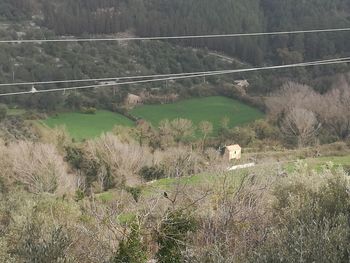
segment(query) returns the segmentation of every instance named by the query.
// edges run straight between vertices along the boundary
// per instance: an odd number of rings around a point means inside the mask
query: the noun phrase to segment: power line
[[[115,81],[135,79],[161,78],[181,76],[187,76],[211,73],[216,73],[228,71],[233,71],[231,70],[219,70],[217,71],[206,71],[192,72],[182,73],[162,74],[146,75],[128,76],[118,77],[96,78],[84,79],[62,80],[46,81],[28,82],[6,83],[0,83],[0,87],[13,86],[30,86],[55,84],[59,84],[79,82],[84,82],[107,81]],[[345,60],[350,59],[350,57],[344,57],[346,58],[341,58],[324,60],[320,61],[312,62],[305,62],[308,63],[318,63],[318,64],[336,61],[341,61]],[[110,83],[110,85],[116,85],[119,83],[115,82],[116,83]]]
[[[177,76],[188,75],[193,75],[206,73],[208,71],[203,71],[201,72],[180,73],[166,74],[145,75],[133,76],[116,77],[98,78],[83,79],[63,80],[46,81],[36,82],[28,82],[6,83],[0,83],[0,87],[11,86],[29,86],[35,85],[56,84],[70,83],[79,82],[84,82],[105,81],[115,81],[131,79],[142,79],[146,78],[167,77]]]
[[[277,69],[292,68],[314,66],[321,65],[325,65],[345,63],[350,63],[350,57],[345,57],[347,58],[343,58],[310,62],[293,64],[276,66],[263,67],[244,69],[231,70],[213,71],[208,71],[207,73],[203,73],[194,75],[187,75],[171,77],[134,81],[130,81],[119,83],[99,85],[93,85],[63,88],[48,89],[31,91],[16,92],[6,93],[0,94],[0,97],[9,96],[42,93],[64,91],[77,90],[108,87],[125,85],[147,83],[163,81],[172,80],[176,80],[209,76],[221,75],[234,73],[251,72],[255,71]]]
[[[52,42],[50,43],[59,42],[84,42],[117,41],[130,41],[153,40],[163,40],[186,39],[198,39],[221,38],[225,37],[230,38],[238,37],[259,36],[284,35],[291,34],[301,34],[320,33],[339,32],[350,31],[350,27],[345,28],[338,28],[322,29],[304,30],[286,31],[264,32],[243,33],[223,34],[216,34],[194,35],[172,36],[166,36],[144,37],[136,37],[114,38],[78,38],[46,39],[40,39],[6,40],[0,40],[0,43],[43,43]]]

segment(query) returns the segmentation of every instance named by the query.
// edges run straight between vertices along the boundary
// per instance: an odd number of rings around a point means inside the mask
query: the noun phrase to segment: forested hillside
[[[99,0],[65,0],[60,2],[49,0],[21,0],[11,1],[5,0],[9,2],[8,6],[15,6],[22,12],[9,7],[9,11],[1,11],[9,18],[13,18],[14,14],[23,13],[28,15],[39,14],[43,19],[41,25],[53,29],[57,34],[64,35],[68,34],[81,35],[85,33],[94,34],[106,34],[127,31],[133,32],[137,35],[144,36],[175,35],[221,33],[248,32],[278,31],[303,29],[343,27],[349,25],[350,2],[345,0],[315,0],[305,1],[283,0],[152,0],[145,1],[135,0]],[[349,33],[305,35],[241,39],[237,40],[187,41],[182,44],[189,45],[203,46],[223,51],[255,64],[266,63],[266,60],[281,61],[285,63],[318,58],[348,52],[350,48],[345,42],[349,37]]]
[[[0,35],[2,39],[39,38],[54,38],[73,35],[79,37],[122,34],[142,36],[162,36],[248,32],[262,32],[347,27],[350,23],[350,2],[343,0],[315,0],[305,1],[283,0],[158,0],[64,0],[60,1],[46,0],[0,0]],[[275,36],[185,40],[173,40],[167,43],[135,43],[125,46],[110,44],[85,44],[67,45],[63,44],[21,45],[2,45],[0,53],[1,64],[0,78],[3,82],[82,78],[127,75],[173,73],[234,68],[239,67],[208,55],[207,50],[217,51],[247,63],[252,66],[287,64],[345,56],[350,53],[350,47],[347,42],[350,37],[348,32],[305,34]],[[228,84],[235,78],[248,78],[251,84],[250,92],[261,95],[271,92],[288,79],[309,84],[319,91],[324,92],[330,88],[336,74],[349,71],[346,65],[338,65],[303,69],[272,72],[240,74],[228,79]],[[178,94],[179,89],[186,90],[189,85],[199,83],[188,81],[172,87]],[[213,87],[223,86],[225,82],[212,77]],[[25,100],[24,105],[29,108],[38,103]],[[62,100],[48,105],[62,104]],[[107,105],[103,100],[96,103]],[[57,100],[61,96],[52,96]]]

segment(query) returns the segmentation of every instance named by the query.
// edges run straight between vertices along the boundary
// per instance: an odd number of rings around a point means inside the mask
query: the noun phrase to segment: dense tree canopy
[[[260,32],[347,27],[350,23],[350,2],[345,0],[314,0],[304,1],[282,0],[126,0],[0,0],[0,38],[53,38],[70,35],[85,37],[89,35],[99,35],[123,33],[141,36],[159,36],[232,33],[241,32]],[[333,33],[301,34],[277,36],[187,40],[173,40],[169,42],[139,42],[122,45],[108,43],[67,45],[63,44],[21,45],[1,45],[0,54],[0,81],[41,81],[57,79],[95,78],[122,75],[161,74],[237,68],[238,65],[223,62],[208,55],[205,49],[217,51],[246,62],[252,66],[286,64],[346,56],[350,53],[350,47],[347,43],[350,36],[349,32],[335,32]],[[333,74],[347,72],[347,67],[343,65],[283,70],[260,73],[236,74],[233,78],[247,78],[251,84],[250,92],[266,95],[287,80],[292,80],[312,85],[317,91],[326,92],[331,85]],[[91,101],[89,92],[78,99],[88,106],[111,105],[123,99],[125,94],[111,101],[110,93],[105,92],[94,97],[99,101]],[[44,100],[52,111],[62,102],[62,96],[46,96],[20,100],[24,106],[34,107]],[[197,83],[185,80],[171,88],[179,94],[188,94],[189,87]],[[217,90],[224,86],[214,78]],[[18,99],[4,101],[18,103]],[[158,82],[151,87],[159,88]],[[74,105],[74,109],[82,105]],[[181,87],[188,88],[181,91]]]
[[[349,25],[350,2],[343,0],[318,0],[304,1],[282,0],[173,0],[125,0],[121,1],[113,0],[65,0],[58,3],[51,0],[42,0],[42,10],[44,17],[43,26],[53,29],[59,34],[67,34],[80,35],[85,33],[94,34],[105,34],[130,31],[142,36],[175,35],[244,32],[254,32],[343,27]],[[348,33],[301,35],[259,38],[252,38],[185,41],[181,44],[197,46],[203,46],[229,53],[252,63],[260,64],[269,60],[287,62],[289,56],[308,59],[320,58],[350,51],[346,41],[350,36]],[[17,0],[13,3],[21,10],[28,12],[28,1]]]

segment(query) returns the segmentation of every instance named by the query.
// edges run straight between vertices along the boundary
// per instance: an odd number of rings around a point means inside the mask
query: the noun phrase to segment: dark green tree
[[[192,216],[186,211],[180,210],[173,210],[175,211],[170,211],[166,214],[165,218],[162,222],[157,238],[157,242],[159,246],[159,249],[156,255],[159,263],[179,263],[183,262],[183,257],[182,252],[186,247],[186,243],[188,240],[188,234],[196,230],[196,222]]]
[[[111,263],[143,263],[147,262],[147,251],[145,246],[142,242],[142,238],[140,232],[140,228],[141,227],[134,223],[131,226],[130,234],[119,244],[119,248],[116,254],[111,261]]]

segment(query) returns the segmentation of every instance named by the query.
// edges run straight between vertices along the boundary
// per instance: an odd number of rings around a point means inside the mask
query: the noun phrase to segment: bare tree
[[[273,119],[277,119],[284,115],[290,111],[294,108],[303,108],[315,112],[322,101],[322,96],[316,92],[309,86],[292,82],[287,82],[282,86],[280,90],[276,92],[266,99],[266,104],[269,114]]]
[[[323,102],[320,106],[319,111],[320,115],[327,126],[337,137],[341,139],[345,139],[350,136],[350,86],[343,77],[338,83],[331,91],[325,94]]]
[[[76,180],[75,176],[67,174],[66,166],[63,159],[52,145],[39,143],[21,141],[21,142],[13,144],[9,146],[9,155],[12,162],[13,174],[16,179],[27,187],[29,191],[36,193],[45,192],[49,192],[53,193],[56,192],[60,193],[73,192],[76,186]]]
[[[168,148],[164,151],[159,151],[155,152],[154,159],[155,163],[161,165],[164,169],[165,175],[168,177],[178,177],[187,176],[199,173],[203,171],[204,165],[204,161],[203,157],[196,152],[191,149],[187,147],[177,147],[175,148]]]
[[[273,119],[281,121],[283,126],[283,131],[287,134],[297,136],[302,140],[300,136],[301,130],[295,128],[297,118],[300,126],[303,127],[305,135],[314,133],[311,128],[314,124],[312,120],[318,119],[328,130],[340,139],[345,139],[350,136],[350,87],[348,82],[345,77],[341,77],[329,92],[323,95],[316,93],[311,87],[291,82],[287,83],[277,92],[273,94],[265,101],[270,115]],[[308,124],[305,122],[305,118],[310,120]],[[301,119],[304,119],[304,125],[300,123]],[[309,125],[309,129],[304,128],[306,124]],[[295,109],[299,109],[301,110],[297,113]],[[292,129],[291,123],[295,124]]]
[[[194,129],[192,121],[185,119],[178,118],[180,119],[175,119],[171,121],[167,120],[162,121],[159,126],[160,134],[161,137],[162,135],[162,141],[168,146],[172,144],[172,142],[180,143],[185,141],[189,138],[194,134]]]
[[[315,115],[312,111],[306,109],[300,108],[293,108],[286,116],[282,124],[281,129],[285,135],[297,138],[297,142],[299,147],[305,146],[306,145],[315,138],[316,135],[321,126]]]
[[[315,91],[309,86],[292,82],[288,82],[283,85],[281,89],[270,96],[266,101],[266,105],[268,109],[269,116],[280,124],[280,128],[283,134],[288,138],[295,138],[299,147],[301,147],[313,142],[321,126],[319,115],[320,115],[320,105],[323,105],[323,96]]]
[[[118,137],[109,134],[107,134],[96,140],[88,141],[86,148],[87,156],[93,163],[97,163],[99,168],[97,172],[98,180],[102,189],[107,179],[113,179],[116,184],[123,184],[125,181],[130,184],[133,184],[138,181],[137,174],[142,167],[147,164],[148,156],[146,149],[134,143],[121,143]]]

